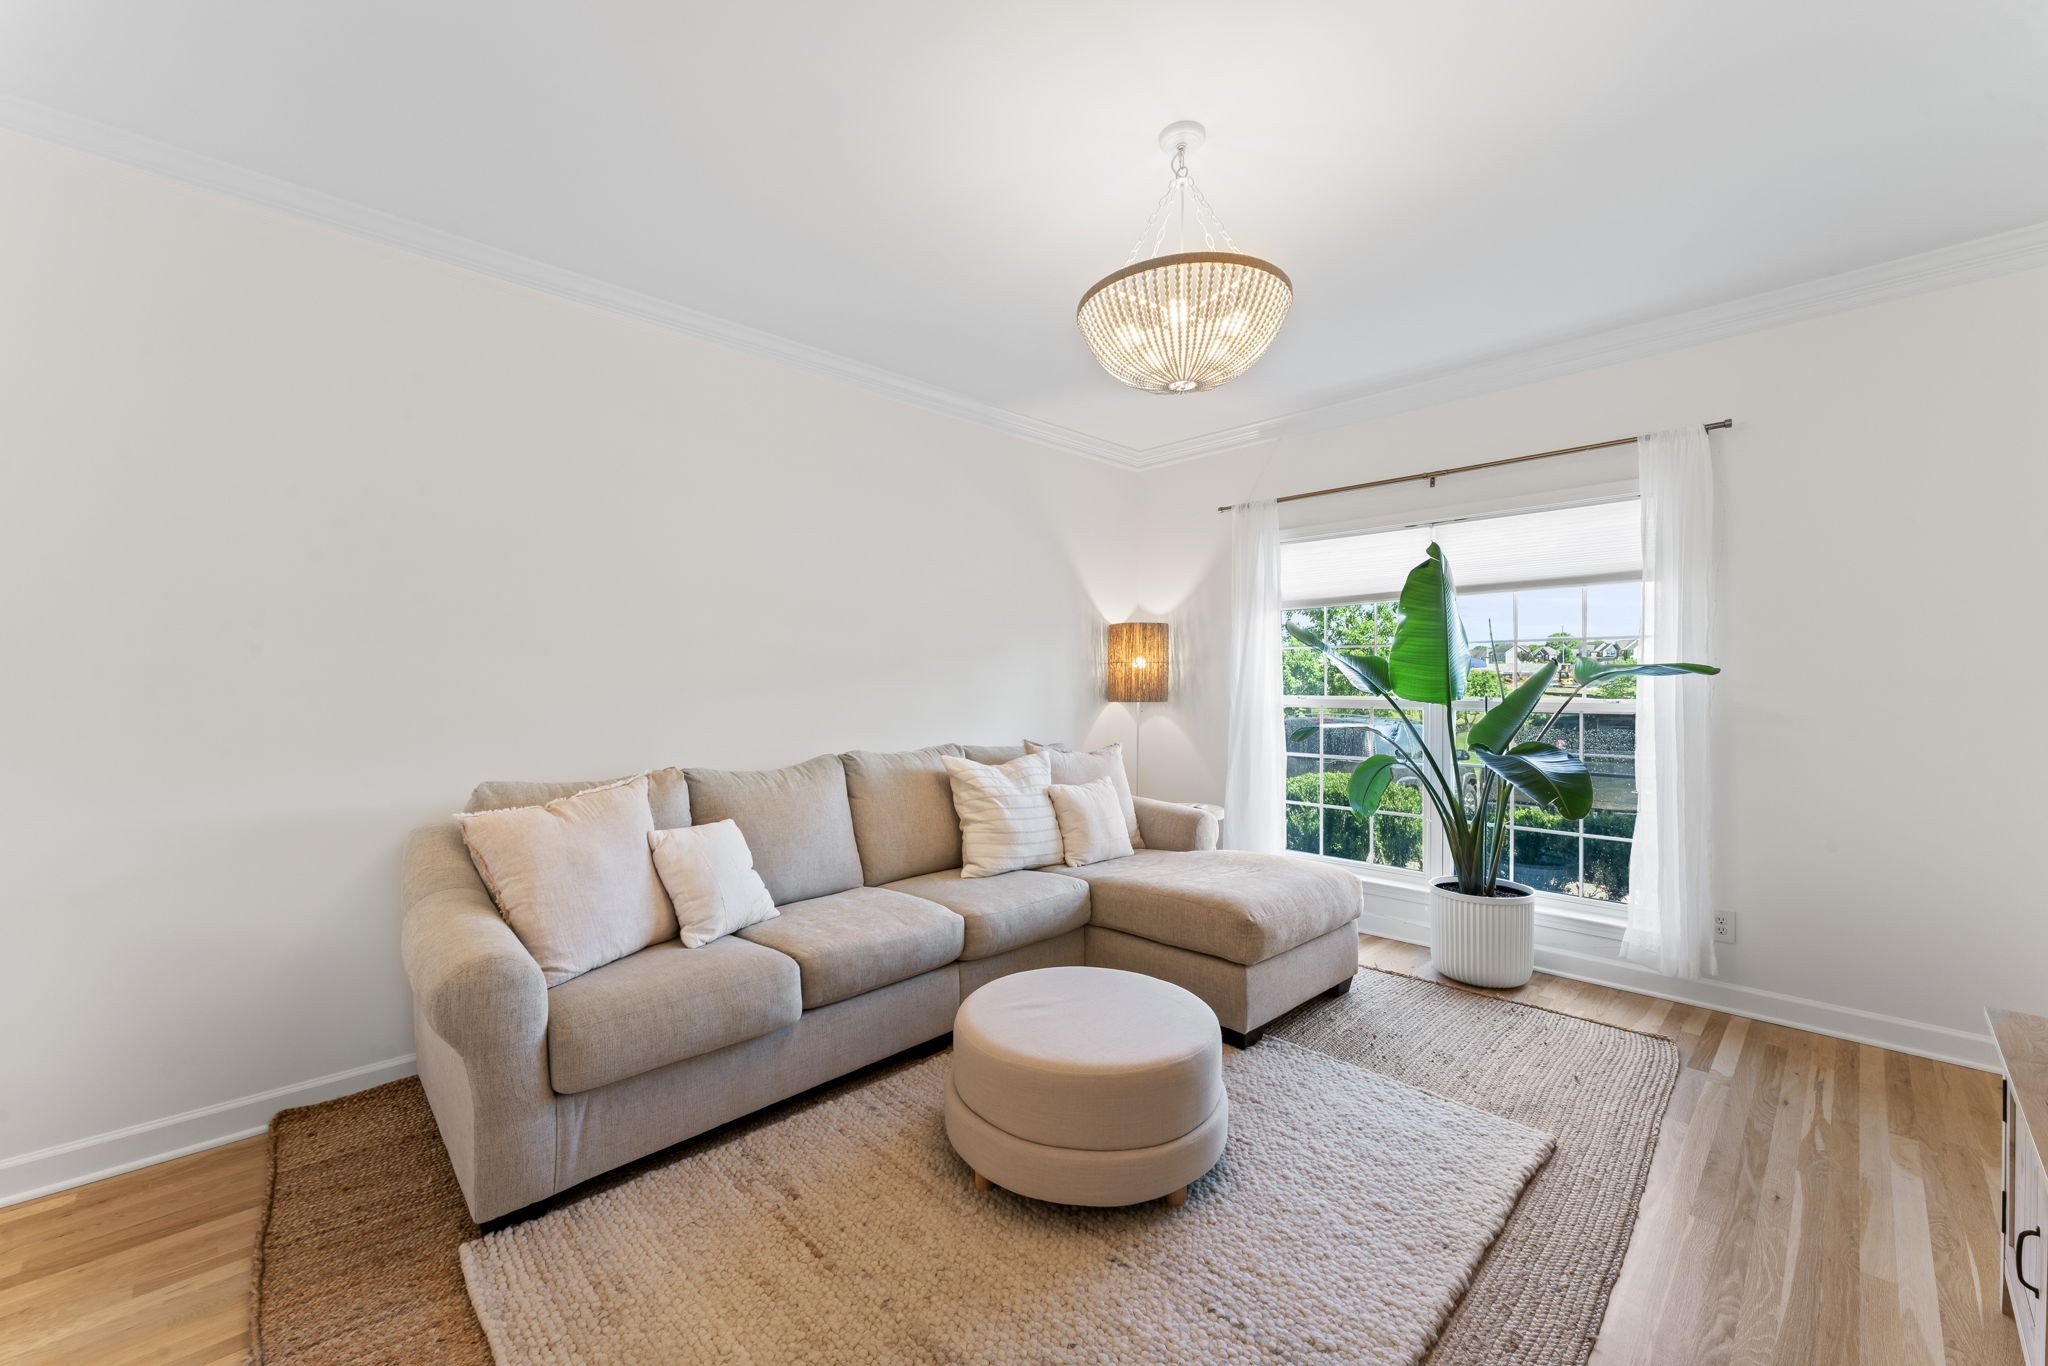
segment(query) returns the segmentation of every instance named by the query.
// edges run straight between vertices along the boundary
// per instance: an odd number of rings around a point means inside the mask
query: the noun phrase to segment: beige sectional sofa
[[[959,829],[942,754],[1002,763],[1022,748],[947,745],[903,753],[850,753],[765,772],[665,769],[650,774],[649,793],[657,829],[731,818],[743,831],[779,916],[697,949],[664,942],[548,988],[539,967],[497,911],[452,821],[416,831],[403,860],[404,960],[414,993],[418,1070],[473,1217],[491,1221],[623,1164],[892,1055],[946,1036],[960,1000],[986,981],[1027,968],[1088,963],[1145,973],[1188,988],[1214,1008],[1232,1043],[1251,1044],[1271,1019],[1320,993],[1347,988],[1355,970],[1360,887],[1346,872],[1299,859],[1217,851],[1217,820],[1201,808],[1137,799],[1142,851],[1104,864],[962,879]],[[595,783],[483,783],[471,797],[471,811],[541,803]]]

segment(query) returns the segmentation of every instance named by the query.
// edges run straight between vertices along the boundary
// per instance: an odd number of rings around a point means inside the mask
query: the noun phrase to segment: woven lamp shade
[[[1168,627],[1164,622],[1113,623],[1108,628],[1107,700],[1119,702],[1162,702],[1168,699]]]
[[[1292,284],[1284,273],[1266,261],[1242,253],[1204,251],[1157,256],[1123,268],[1091,287],[1077,309],[1077,324],[1096,359],[1112,376],[1132,387],[1159,393],[1191,393],[1216,387],[1245,372],[1272,345],[1291,304]]]

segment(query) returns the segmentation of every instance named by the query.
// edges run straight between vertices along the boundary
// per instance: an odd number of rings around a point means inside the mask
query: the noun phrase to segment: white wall
[[[411,1048],[408,999],[397,956],[396,864],[407,828],[456,808],[479,778],[602,776],[670,763],[763,766],[847,748],[1122,731],[1092,672],[1104,621],[1129,614],[1126,525],[1137,477],[651,327],[510,286],[48,144],[0,134],[0,462],[0,689],[4,773],[0,939],[0,1197],[263,1123],[272,1109],[404,1073]]]
[[[1715,434],[1723,619],[1718,810],[1722,900],[1738,913],[1738,943],[1721,949],[1722,983],[1688,987],[1608,971],[1578,956],[1599,951],[1552,935],[1546,965],[1976,1061],[1985,1004],[2048,1010],[2048,899],[2040,892],[2041,744],[2026,716],[2043,678],[2040,517],[2048,482],[2041,399],[2048,391],[2048,271],[2036,270],[1171,468],[1147,478],[1150,567],[1142,606],[1180,621],[1189,646],[1175,697],[1147,727],[1146,786],[1152,796],[1213,800],[1221,793],[1227,699],[1224,504],[1727,417],[1737,426]],[[1630,474],[1628,448],[1399,489],[1293,505],[1294,516],[1372,515],[1543,497],[1558,487]],[[1380,909],[1419,929],[1415,899]]]

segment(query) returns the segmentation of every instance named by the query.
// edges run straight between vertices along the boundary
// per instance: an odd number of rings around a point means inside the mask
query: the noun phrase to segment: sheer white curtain
[[[1232,849],[1279,853],[1284,847],[1284,786],[1278,640],[1281,629],[1278,507],[1271,500],[1238,504],[1231,513],[1231,682],[1222,843]]]
[[[1715,685],[1698,676],[1638,680],[1637,759],[1638,810],[1631,862],[1629,917],[1622,948],[1625,959],[1673,976],[1696,978],[1714,972],[1711,819],[1712,708]],[[1643,545],[1643,662],[1715,663],[1714,602],[1715,584],[1713,491],[1708,434],[1698,426],[1638,437]]]

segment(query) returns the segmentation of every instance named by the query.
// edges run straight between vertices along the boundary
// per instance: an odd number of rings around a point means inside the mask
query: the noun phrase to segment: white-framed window
[[[1283,545],[1283,594],[1289,617],[1337,646],[1384,656],[1391,642],[1400,583],[1432,538],[1442,543],[1459,587],[1458,612],[1469,642],[1468,697],[1449,710],[1410,704],[1406,709],[1442,751],[1458,747],[1481,712],[1547,661],[1561,665],[1551,693],[1562,702],[1588,664],[1635,661],[1642,635],[1638,509],[1633,500]],[[1445,862],[1422,794],[1411,782],[1391,788],[1369,824],[1350,810],[1345,792],[1350,772],[1367,754],[1392,752],[1374,728],[1397,724],[1393,712],[1376,698],[1361,697],[1339,672],[1283,632],[1275,646],[1282,675],[1287,847],[1298,852],[1414,873],[1439,871]],[[1551,895],[1573,898],[1585,913],[1619,915],[1626,899],[1636,810],[1635,682],[1626,678],[1587,691],[1546,737],[1582,758],[1594,775],[1594,810],[1583,820],[1572,822],[1520,803],[1511,807],[1506,875]],[[1540,709],[1523,735],[1529,739],[1555,712]],[[1466,763],[1461,777],[1476,782],[1477,765]]]

